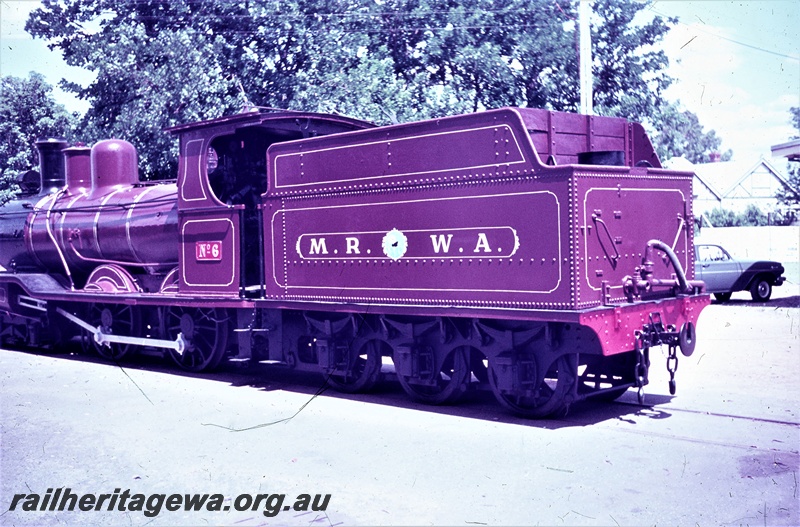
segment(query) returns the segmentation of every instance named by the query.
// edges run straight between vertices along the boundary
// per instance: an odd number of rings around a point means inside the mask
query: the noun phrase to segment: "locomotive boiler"
[[[202,371],[226,361],[269,364],[322,373],[328,385],[347,392],[367,391],[383,378],[395,378],[412,399],[431,404],[451,403],[470,389],[490,389],[505,408],[527,417],[561,416],[572,403],[588,397],[614,399],[633,386],[643,398],[653,346],[667,345],[672,394],[678,349],[689,356],[695,347],[695,322],[709,299],[693,276],[692,174],[663,169],[642,126],[625,120],[521,108],[504,109],[384,127],[344,117],[314,113],[259,110],[168,129],[180,140],[178,173],[174,182],[139,182],[134,147],[121,140],[102,141],[90,148],[56,144],[66,179],[58,186],[3,211],[3,218],[17,218],[13,231],[1,222],[0,301],[3,345],[54,345],[76,339],[114,361],[135,350],[161,350],[185,370]],[[59,159],[41,164],[42,178],[57,179]]]

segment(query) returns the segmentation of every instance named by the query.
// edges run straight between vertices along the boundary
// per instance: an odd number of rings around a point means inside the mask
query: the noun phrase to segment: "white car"
[[[729,301],[733,292],[742,291],[750,291],[753,301],[766,302],[770,298],[773,286],[780,286],[786,280],[783,276],[784,268],[779,262],[758,260],[759,261],[735,260],[722,246],[711,244],[695,245],[695,278],[706,283],[706,292],[712,293],[719,302]]]

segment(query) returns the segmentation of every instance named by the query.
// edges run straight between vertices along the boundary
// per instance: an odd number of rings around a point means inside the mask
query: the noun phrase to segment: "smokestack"
[[[38,151],[41,182],[40,191],[40,195],[48,194],[63,187],[65,183],[65,165],[62,150],[69,145],[64,138],[40,138],[35,143]]]

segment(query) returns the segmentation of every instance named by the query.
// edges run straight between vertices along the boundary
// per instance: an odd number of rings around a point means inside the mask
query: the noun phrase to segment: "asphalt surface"
[[[506,414],[488,393],[473,393],[459,406],[432,409],[409,402],[396,383],[383,383],[370,395],[319,394],[321,379],[277,368],[229,369],[207,376],[189,376],[151,357],[116,365],[83,356],[0,351],[0,454],[0,525],[446,525],[461,526],[484,525],[800,525],[798,474],[800,470],[800,311],[797,297],[788,292],[768,305],[755,305],[737,295],[731,304],[709,306],[699,318],[697,349],[691,358],[680,357],[676,397],[669,396],[664,354],[655,348],[646,405],[640,406],[632,390],[615,403],[575,404],[564,420],[525,421]],[[135,510],[46,511],[8,510],[16,494],[44,494],[60,486],[80,495],[130,491],[130,495],[222,493],[221,511],[162,511],[152,517]],[[277,516],[265,516],[266,500],[257,510],[235,511],[239,494],[286,494]],[[282,509],[302,494],[331,494],[325,511]]]

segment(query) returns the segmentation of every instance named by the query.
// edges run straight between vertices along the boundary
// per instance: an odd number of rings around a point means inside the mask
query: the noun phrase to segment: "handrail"
[[[75,292],[75,285],[67,262],[63,253],[54,236],[50,222],[51,213],[54,206],[60,195],[66,192],[68,187],[65,186],[53,195],[53,199],[48,208],[45,219],[45,223],[46,231],[50,240],[51,240],[62,263],[70,283],[70,289]]]

